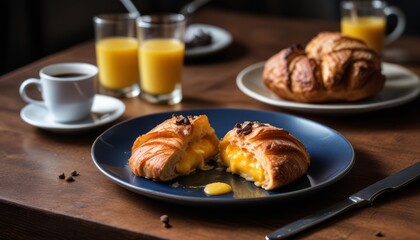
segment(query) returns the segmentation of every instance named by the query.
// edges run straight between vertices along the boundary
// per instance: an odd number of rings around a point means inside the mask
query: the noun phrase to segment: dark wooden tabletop
[[[297,20],[210,9],[201,10],[195,17],[195,21],[222,27],[232,34],[233,42],[226,50],[212,56],[187,60],[183,77],[184,99],[181,104],[170,106],[148,104],[137,98],[123,99],[126,109],[124,115],[112,124],[81,134],[58,134],[38,129],[25,123],[19,115],[25,104],[19,96],[18,89],[23,80],[38,76],[38,70],[51,63],[75,61],[96,63],[93,41],[78,45],[30,64],[0,77],[0,239],[195,239],[264,239],[265,235],[279,227],[344,199],[359,190],[418,161],[420,154],[420,98],[416,99],[402,106],[368,113],[343,116],[329,116],[290,111],[264,104],[244,95],[237,87],[235,81],[237,74],[247,66],[265,60],[281,49],[295,43],[305,44],[320,31],[339,31],[339,23],[316,20]],[[313,120],[337,130],[351,142],[355,150],[355,163],[351,171],[339,181],[324,189],[302,198],[262,206],[209,208],[180,205],[151,199],[125,189],[113,183],[95,167],[90,154],[92,144],[96,137],[113,124],[127,119],[152,113],[177,110],[202,108],[203,107],[230,107],[267,110],[292,114]],[[419,183],[415,182],[399,191],[382,196],[371,206],[347,213],[299,236],[308,239],[415,239],[420,239]],[[420,38],[403,37],[388,48],[385,54],[386,60],[399,64],[420,75]],[[59,172],[68,173],[74,169],[81,173],[73,183],[58,179]],[[172,228],[164,228],[160,220],[160,215],[169,215]]]

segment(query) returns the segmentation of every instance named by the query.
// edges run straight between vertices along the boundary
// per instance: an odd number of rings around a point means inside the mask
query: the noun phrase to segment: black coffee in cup
[[[61,73],[57,74],[51,75],[52,77],[61,78],[70,78],[79,77],[86,76],[86,74],[80,73]]]

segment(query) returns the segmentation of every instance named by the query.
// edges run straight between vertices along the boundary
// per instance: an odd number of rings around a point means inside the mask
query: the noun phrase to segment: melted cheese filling
[[[264,182],[265,178],[264,170],[261,165],[254,157],[251,153],[244,151],[244,150],[232,145],[227,145],[221,152],[221,156],[224,163],[228,168],[227,170],[235,174],[238,174],[250,181],[254,181],[255,185],[260,186]]]
[[[206,165],[205,160],[211,157],[216,154],[217,150],[217,146],[213,145],[209,138],[203,138],[198,141],[193,143],[187,148],[180,161],[176,167],[176,171],[181,175],[188,175],[192,170],[197,169],[204,170],[208,170],[212,167]]]

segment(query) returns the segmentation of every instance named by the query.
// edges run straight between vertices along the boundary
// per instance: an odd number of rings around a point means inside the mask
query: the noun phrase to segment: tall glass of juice
[[[139,95],[139,85],[138,87],[139,77],[138,50],[138,41],[136,35],[136,15],[132,14],[103,14],[94,17],[96,58],[99,71],[99,91],[105,94],[118,97],[133,97]]]
[[[152,103],[175,104],[181,102],[182,98],[182,74],[185,46],[185,17],[180,14],[159,14],[157,15],[151,15],[143,16],[137,19],[138,38],[140,43],[139,54],[139,65],[141,70],[140,87],[141,89],[140,96],[147,101]]]

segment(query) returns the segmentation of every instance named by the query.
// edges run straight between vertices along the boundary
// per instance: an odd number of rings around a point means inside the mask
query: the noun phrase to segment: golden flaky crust
[[[258,185],[267,190],[271,190],[285,185],[296,180],[304,175],[307,171],[310,164],[310,157],[305,147],[298,139],[282,128],[278,128],[268,124],[264,124],[256,122],[245,122],[236,126],[226,134],[219,144],[223,164],[232,160],[230,159],[223,159],[229,154],[223,154],[223,151],[226,151],[228,145],[231,145],[249,154],[263,167],[265,179]],[[252,181],[251,177],[241,174],[242,177]]]
[[[357,101],[375,95],[383,89],[385,81],[385,77],[381,72],[381,60],[377,53],[373,50],[368,48],[364,42],[356,39],[344,36],[337,32],[324,32],[319,34],[308,43],[305,49],[297,45],[282,50],[270,58],[265,64],[263,74],[263,83],[277,95],[282,98],[294,101],[311,103],[320,102],[349,101]]]
[[[187,117],[174,115],[169,119],[158,125],[147,133],[137,138],[133,144],[132,149],[132,154],[129,160],[129,165],[135,175],[159,181],[167,181],[175,178],[181,174],[176,171],[177,165],[185,154],[187,150],[193,143],[205,137],[214,147],[214,153],[210,156],[203,160],[209,161],[217,152],[219,141],[213,129],[210,125],[207,116],[203,115],[197,116],[189,116]]]

